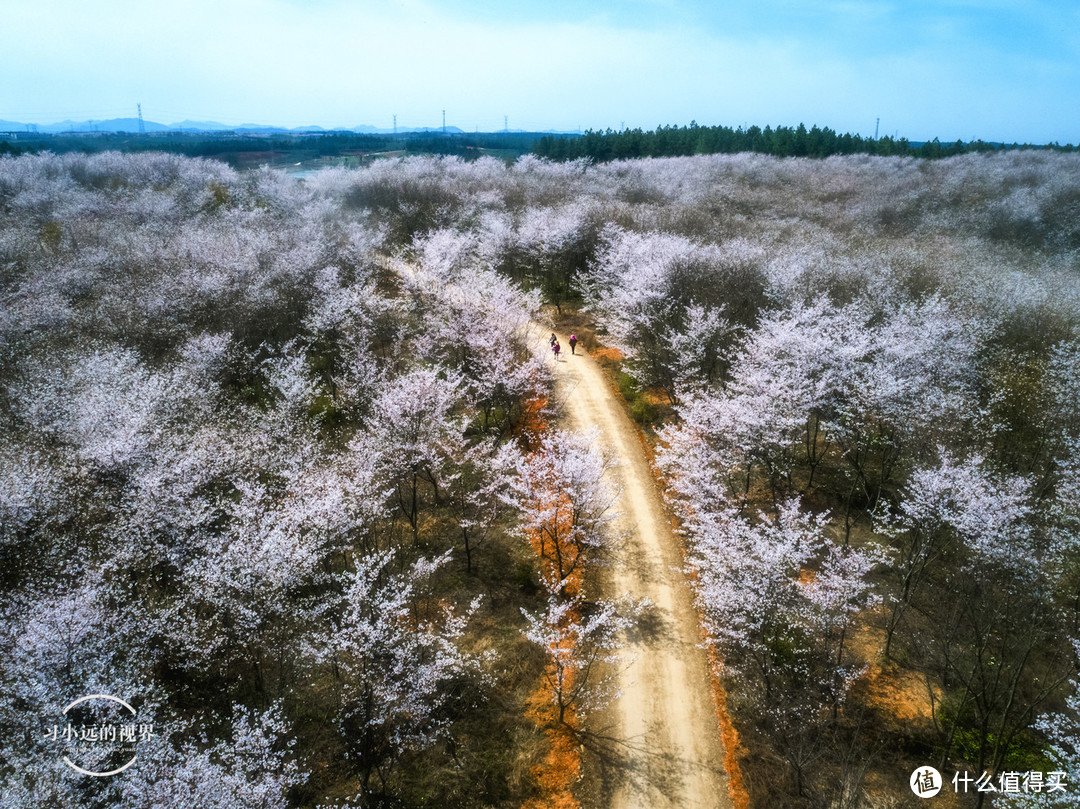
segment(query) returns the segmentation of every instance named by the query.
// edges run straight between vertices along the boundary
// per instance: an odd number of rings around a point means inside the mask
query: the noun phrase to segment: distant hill
[[[56,134],[67,132],[139,132],[140,130],[138,118],[115,118],[117,119],[77,121],[66,120],[58,123],[38,126],[37,131]],[[144,121],[145,132],[155,132],[168,131],[169,127],[152,121]]]
[[[293,128],[253,123],[245,123],[237,126],[227,125],[214,121],[185,120],[177,123],[164,124],[144,119],[142,128],[146,133],[169,132],[227,132],[269,134],[313,134],[328,133],[387,134],[430,133],[465,134],[465,130],[456,126],[438,127],[415,127],[381,128],[366,124],[328,129],[315,125],[302,126]],[[138,118],[115,118],[106,120],[66,121],[48,124],[32,124],[0,119],[0,132],[24,133],[33,132],[48,134],[79,133],[139,133],[140,129]]]
[[[174,131],[195,132],[206,132],[229,131],[232,127],[213,121],[199,121],[185,120],[178,123],[172,124],[170,128]]]

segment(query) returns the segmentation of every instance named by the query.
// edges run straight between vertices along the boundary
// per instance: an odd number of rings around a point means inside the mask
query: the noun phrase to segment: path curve
[[[614,481],[621,489],[617,530],[623,534],[609,573],[610,594],[650,599],[654,607],[620,652],[619,677],[621,694],[604,714],[589,721],[594,736],[590,746],[600,762],[594,769],[601,783],[586,793],[600,795],[599,809],[730,809],[732,803],[727,789],[722,740],[713,702],[706,652],[700,647],[701,633],[689,585],[683,572],[680,544],[673,534],[636,428],[599,367],[579,346],[576,356],[565,349],[555,368],[557,397],[570,427],[584,431],[598,425],[602,441],[614,452],[618,465],[613,471]],[[569,342],[560,334],[560,344],[568,349]]]

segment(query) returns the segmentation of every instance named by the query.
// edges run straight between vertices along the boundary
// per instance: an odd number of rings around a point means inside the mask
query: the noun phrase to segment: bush
[[[631,406],[631,412],[633,417],[638,423],[645,424],[652,423],[655,419],[655,411],[651,404],[639,395],[633,402]]]
[[[632,376],[622,370],[618,370],[615,377],[617,386],[624,399],[628,402],[633,402],[638,397],[639,393],[637,383]]]

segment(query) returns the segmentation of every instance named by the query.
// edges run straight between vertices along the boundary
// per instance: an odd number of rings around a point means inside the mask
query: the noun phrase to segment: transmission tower
[[[504,114],[504,132],[508,132],[508,116]]]
[[[875,142],[878,138],[879,128],[880,122],[880,118],[879,116],[876,120],[875,129],[875,134],[874,136]]]
[[[393,116],[393,132],[395,136],[397,133],[397,116],[395,113]]]
[[[444,108],[442,111],[442,131],[445,135],[446,129],[446,112]]]
[[[138,130],[140,134],[145,134],[145,127],[141,109],[141,103],[137,103]]]

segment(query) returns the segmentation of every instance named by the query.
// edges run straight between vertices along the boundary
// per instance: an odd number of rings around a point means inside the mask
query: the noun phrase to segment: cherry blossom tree
[[[1031,789],[1025,792],[1000,796],[1007,805],[1021,807],[1063,809],[1075,802],[1075,796],[1070,793],[1080,781],[1080,688],[1074,678],[1069,683],[1070,693],[1060,710],[1049,712],[1038,719],[1035,727],[1046,737],[1048,758],[1052,763],[1054,776],[1044,775],[1044,784],[1038,793]],[[1074,652],[1080,655],[1077,643],[1073,640]],[[1057,786],[1047,782],[1051,776],[1057,782]]]
[[[697,573],[698,592],[712,640],[718,645],[725,667],[765,733],[791,764],[802,793],[808,767],[821,753],[820,736],[862,669],[845,648],[845,639],[855,616],[875,602],[866,577],[878,560],[874,554],[829,545],[822,534],[826,518],[802,512],[796,500],[784,502],[775,517],[761,513],[754,524],[731,509],[693,514],[687,526],[692,540],[691,561]]]
[[[901,506],[901,524],[905,530],[896,551],[900,585],[888,622],[887,654],[891,647],[891,637],[930,568],[956,565],[1003,564],[1029,575],[1039,563],[1031,539],[1029,495],[1030,480],[1019,477],[996,478],[986,469],[983,457],[974,456],[959,464],[944,451],[937,467],[915,471],[911,476],[909,493]],[[957,555],[960,550],[967,550],[971,556]]]
[[[1060,690],[1071,669],[1071,653],[1055,642],[1066,628],[1066,617],[1056,605],[1052,577],[1042,573],[1049,551],[1036,528],[1028,478],[995,474],[984,459],[975,455],[960,464],[944,453],[938,467],[913,472],[908,496],[901,504],[902,520],[907,526],[907,539],[899,546],[896,568],[902,580],[888,621],[889,651],[902,627],[903,648],[917,657],[944,694],[940,705],[931,690],[942,763],[954,752],[964,755],[977,770],[1000,770],[1014,741],[1029,733],[1039,709]]]
[[[1047,528],[1049,549],[1048,559],[1057,571],[1070,572],[1077,558],[1077,552],[1080,548],[1080,436],[1065,442],[1065,455],[1058,463],[1058,474],[1053,496],[1047,510]]]
[[[415,342],[416,352],[437,359],[460,370],[469,396],[482,411],[485,428],[493,427],[504,433],[525,401],[535,397],[547,382],[547,372],[527,346],[529,327],[541,303],[538,293],[523,293],[515,284],[482,263],[473,238],[446,231],[437,231],[414,243],[420,255],[418,266],[401,269],[404,281],[413,298],[415,315],[426,326]]]
[[[584,434],[560,430],[543,434],[535,451],[519,457],[516,462],[517,475],[510,478],[507,499],[521,514],[521,529],[534,547],[542,563],[541,574],[547,588],[555,587],[565,596],[575,596],[580,586],[580,576],[587,565],[600,559],[610,543],[607,527],[615,515],[613,506],[618,494],[605,477],[612,463],[596,445],[599,432],[595,431]]]
[[[196,805],[220,809],[237,809],[254,805],[279,809],[291,806],[289,791],[305,780],[295,760],[295,742],[279,705],[262,712],[234,709],[229,736],[213,741],[190,726],[171,731],[169,721],[153,723],[160,731],[138,746],[139,763],[117,788],[117,806],[127,809],[147,809],[167,805]]]
[[[464,420],[456,414],[461,400],[461,377],[453,373],[443,374],[434,369],[418,368],[392,380],[382,390],[371,406],[376,418],[368,429],[352,441],[351,451],[375,458],[380,485],[394,491],[394,508],[407,522],[414,544],[419,542],[422,516],[426,506],[423,493],[428,490],[434,502],[441,502],[445,488],[455,476],[454,461],[464,450]]]
[[[720,391],[703,390],[688,398],[681,409],[682,423],[667,434],[672,464],[679,464],[678,455],[684,452],[702,453],[691,446],[690,434],[705,442],[712,457],[703,464],[706,469],[724,470],[732,495],[739,487],[747,497],[753,471],[758,467],[766,473],[774,499],[778,499],[781,482],[792,483],[792,472],[800,459],[810,467],[806,487],[812,486],[816,469],[829,447],[830,424],[838,417],[858,380],[862,362],[871,350],[871,338],[862,325],[866,313],[836,308],[823,298],[809,306],[799,306],[765,317],[750,337],[743,354],[732,364],[732,381]]]
[[[616,684],[617,672],[610,667],[619,661],[615,652],[625,631],[632,625],[632,617],[642,607],[625,601],[620,605],[601,600],[587,604],[578,596],[568,598],[561,593],[566,587],[561,583],[555,583],[555,587],[548,590],[545,609],[537,615],[522,609],[526,622],[525,637],[542,648],[549,655],[549,664],[545,673],[546,685],[555,711],[554,720],[557,725],[568,724],[572,716],[601,709],[617,694]]]
[[[473,571],[474,555],[500,529],[500,522],[507,518],[508,507],[502,494],[513,475],[512,459],[508,453],[499,449],[493,442],[480,442],[466,449],[458,467],[458,475],[453,482],[450,493],[453,511],[460,531],[461,543],[465,557],[467,573]]]
[[[391,552],[364,557],[345,578],[339,602],[327,604],[331,622],[307,641],[313,664],[330,672],[335,682],[336,711],[350,758],[366,792],[374,775],[385,788],[386,769],[406,751],[423,749],[447,734],[453,714],[448,710],[462,681],[479,676],[481,658],[463,652],[457,644],[477,603],[458,613],[432,599],[426,605],[423,597],[433,575],[449,560],[449,553],[436,559],[421,559],[399,573],[390,573]]]

